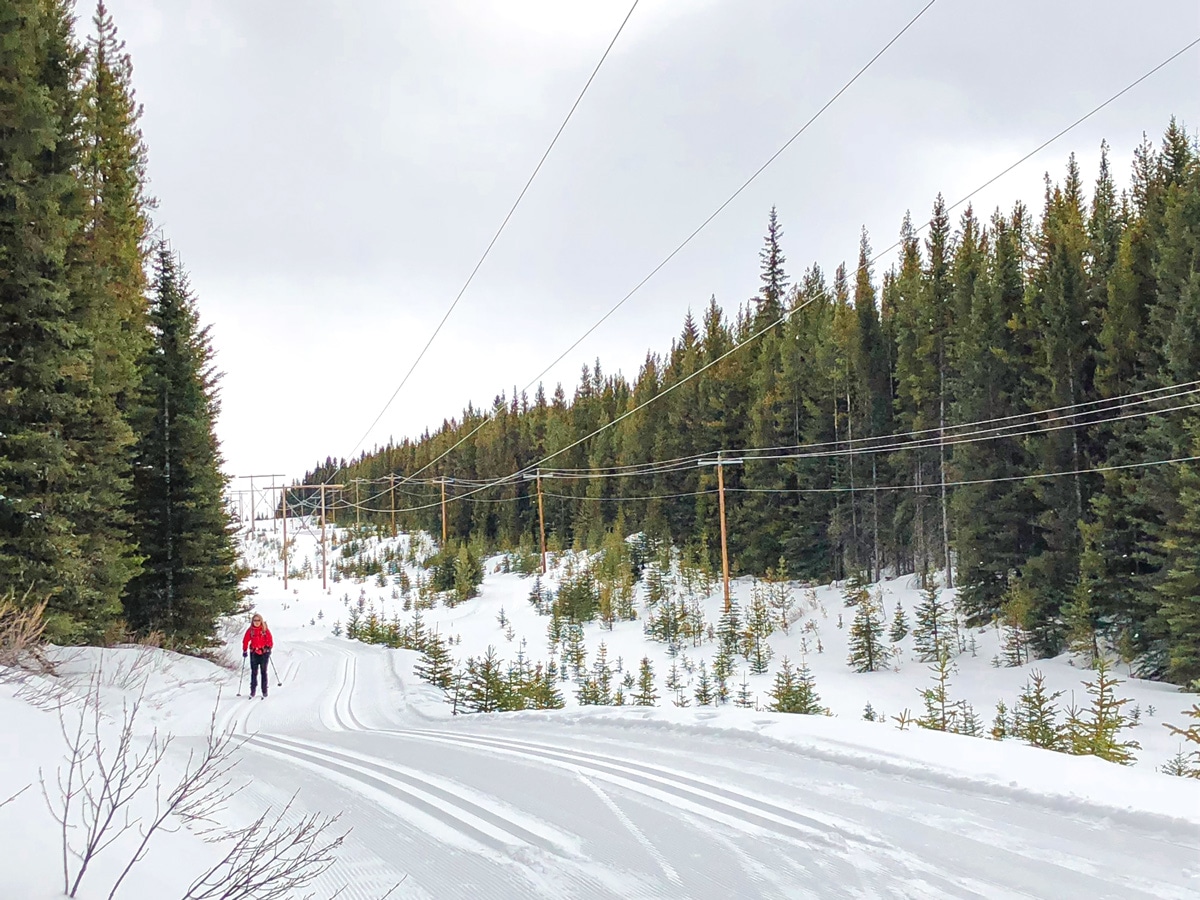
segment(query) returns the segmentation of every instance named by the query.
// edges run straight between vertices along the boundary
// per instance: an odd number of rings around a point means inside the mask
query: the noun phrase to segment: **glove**
[[[248,652],[244,651],[243,653],[243,657],[244,659],[248,657]]]

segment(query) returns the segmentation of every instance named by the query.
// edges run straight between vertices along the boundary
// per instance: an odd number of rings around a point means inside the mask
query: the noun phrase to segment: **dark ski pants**
[[[261,667],[261,680],[263,697],[268,694],[268,663],[270,655],[269,651],[261,654],[251,652],[249,656],[251,671],[250,693],[252,697],[256,692],[258,684],[259,672]]]

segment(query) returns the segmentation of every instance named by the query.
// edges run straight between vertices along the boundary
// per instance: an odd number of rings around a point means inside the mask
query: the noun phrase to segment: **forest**
[[[61,644],[107,644],[137,637],[200,653],[213,645],[216,619],[240,608],[244,597],[214,425],[219,403],[211,342],[177,255],[152,225],[147,162],[129,55],[102,0],[84,31],[67,0],[3,0],[0,4],[0,370],[0,630],[36,619],[48,640]]]
[[[443,511],[448,543],[491,548],[535,547],[539,536],[538,486],[550,546],[599,549],[611,535],[643,534],[716,564],[719,557],[718,460],[727,504],[728,544],[733,573],[759,576],[785,571],[798,580],[872,580],[908,573],[955,588],[960,613],[972,624],[1001,620],[1048,657],[1071,645],[1112,649],[1144,676],[1193,685],[1200,675],[1200,358],[1200,149],[1182,124],[1172,119],[1160,140],[1143,139],[1120,188],[1105,145],[1095,177],[1086,179],[1072,154],[1060,178],[1048,177],[1039,211],[1020,204],[985,215],[935,199],[928,221],[902,220],[897,261],[880,273],[865,229],[853,264],[790,271],[783,248],[783,226],[772,208],[762,248],[756,298],[728,318],[714,297],[696,316],[690,310],[667,352],[648,352],[635,379],[585,365],[571,396],[563,387],[497,394],[490,408],[469,407],[437,428],[345,460],[326,459],[288,493],[288,515],[314,511],[316,494],[302,485],[341,483],[331,515],[441,535]]]

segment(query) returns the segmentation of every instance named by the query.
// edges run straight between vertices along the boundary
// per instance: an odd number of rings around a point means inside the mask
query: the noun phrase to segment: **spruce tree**
[[[1127,698],[1117,699],[1114,689],[1124,682],[1110,674],[1109,665],[1104,657],[1097,657],[1095,665],[1095,680],[1085,682],[1086,691],[1092,698],[1092,703],[1085,717],[1076,708],[1070,711],[1066,728],[1066,749],[1076,755],[1094,755],[1111,762],[1129,765],[1136,760],[1133,751],[1141,748],[1137,741],[1119,741],[1119,733],[1131,724],[1129,717],[1123,713],[1122,708],[1131,701]]]
[[[739,708],[751,708],[755,706],[755,702],[748,683],[748,676],[746,672],[743,672],[743,678],[740,684],[734,701],[734,705]]]
[[[896,610],[893,617],[888,636],[889,641],[893,643],[897,643],[904,639],[909,633],[909,628],[907,618],[901,602],[897,601]]]
[[[1029,330],[1010,327],[1020,320],[1024,297],[1024,209],[1018,206],[1011,216],[995,215],[990,224],[990,247],[983,247],[984,238],[965,224],[960,246],[957,278],[974,272],[968,315],[956,335],[957,372],[954,381],[953,417],[960,422],[1010,420],[1028,412],[1028,386],[1031,380]],[[1035,466],[1020,438],[1001,435],[984,442],[963,441],[952,446],[951,466],[957,478],[978,482],[956,487],[951,500],[955,513],[958,603],[970,625],[986,624],[999,612],[1011,573],[1017,571],[1039,547],[1036,523],[1044,509],[1037,501],[1028,482],[1015,477],[1032,471]],[[979,256],[986,254],[985,272],[977,273]]]
[[[716,694],[714,688],[713,682],[709,674],[707,662],[702,660],[700,666],[700,672],[694,694],[697,705],[702,706],[706,706],[713,705],[716,699]]]
[[[1186,685],[1200,681],[1200,600],[1200,561],[1196,557],[1197,542],[1200,538],[1200,470],[1191,462],[1180,467],[1178,481],[1182,509],[1169,524],[1164,543],[1168,561],[1166,574],[1158,586],[1160,597],[1159,620],[1168,637],[1166,667],[1170,680]]]
[[[146,557],[142,573],[130,583],[124,599],[127,622],[138,631],[159,630],[184,647],[207,647],[215,641],[214,628],[218,617],[236,612],[244,597],[230,522],[221,497],[226,484],[215,428],[218,373],[214,370],[209,330],[202,326],[185,277],[172,253],[162,246],[157,254],[151,319],[156,343],[147,363],[143,390],[136,414],[135,494],[132,506],[140,550]]]
[[[1184,711],[1185,715],[1197,721],[1184,729],[1168,723],[1163,723],[1173,734],[1183,738],[1189,745],[1196,745],[1200,748],[1200,704],[1193,704],[1192,709]],[[1177,755],[1176,774],[1200,779],[1200,749],[1191,750],[1187,752],[1181,747]]]
[[[922,599],[915,611],[915,624],[913,630],[913,643],[919,659],[923,662],[934,662],[944,653],[957,653],[957,628],[953,611],[949,605],[943,601],[940,589],[932,582],[927,580],[922,590]]]
[[[511,699],[508,681],[494,647],[489,646],[483,658],[472,658],[468,659],[462,702],[467,711],[485,713],[508,709]]]
[[[785,656],[780,670],[776,673],[773,686],[768,695],[772,698],[771,711],[811,715],[824,714],[825,710],[820,704],[820,699],[816,691],[815,680],[806,664],[802,663],[798,670],[793,670],[789,660]]]
[[[890,654],[884,642],[885,624],[881,605],[876,598],[869,593],[856,604],[854,619],[850,631],[848,664],[858,672],[874,672],[886,666]]]
[[[656,706],[659,696],[656,690],[655,678],[649,657],[643,657],[640,664],[637,685],[637,691],[633,696],[633,705],[644,706]]]
[[[745,637],[743,652],[753,674],[766,674],[773,651],[768,640],[774,629],[774,621],[767,600],[765,591],[761,582],[756,582],[752,591],[752,599],[747,613]]]
[[[933,687],[920,690],[924,706],[924,713],[917,721],[917,725],[926,729],[942,731],[957,731],[957,706],[949,697],[950,676],[953,667],[949,653],[942,651],[934,662],[932,679],[934,683]]]
[[[420,678],[444,691],[449,690],[453,679],[453,660],[448,648],[438,633],[434,632],[427,638],[421,659],[414,665],[414,673]]]
[[[1023,689],[1013,713],[1013,735],[1035,747],[1054,750],[1063,750],[1065,738],[1063,726],[1059,723],[1057,701],[1063,692],[1049,692],[1045,686],[1043,673],[1035,670]]]
[[[762,283],[761,298],[755,320],[756,331],[778,320],[783,312],[783,301],[788,282],[788,277],[784,269],[786,258],[780,246],[783,230],[778,220],[776,207],[772,206],[769,214],[767,235],[764,240],[764,246],[760,253],[761,268],[760,279]]]
[[[14,0],[0,8],[0,42],[5,47],[0,75],[0,305],[0,532],[0,580],[34,602],[48,600],[46,637],[61,644],[100,639],[120,618],[120,593],[138,566],[123,507],[127,498],[129,429],[113,399],[129,384],[102,367],[106,346],[99,330],[112,322],[107,296],[94,285],[81,238],[89,215],[80,178],[84,129],[80,91],[86,57],[71,37],[72,12],[66,0]]]

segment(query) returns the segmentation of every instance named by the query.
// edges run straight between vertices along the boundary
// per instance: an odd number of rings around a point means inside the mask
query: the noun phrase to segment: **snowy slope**
[[[899,643],[900,654],[884,671],[859,674],[847,665],[847,646],[852,610],[845,609],[839,586],[820,586],[810,590],[797,584],[793,590],[798,617],[786,634],[778,630],[769,640],[774,653],[768,675],[750,675],[744,659],[730,681],[735,692],[745,678],[760,708],[768,707],[772,677],[786,655],[793,665],[805,660],[815,676],[821,701],[839,720],[859,720],[867,703],[887,721],[880,728],[895,729],[891,719],[907,709],[917,716],[922,706],[920,690],[931,685],[932,668],[915,657],[912,634]],[[311,532],[292,533],[292,569],[311,563],[313,578],[291,579],[287,595],[280,593],[279,534],[260,524],[258,540],[248,544],[247,552],[262,574],[258,608],[272,621],[294,622],[306,638],[330,634],[335,621],[344,625],[353,605],[375,610],[382,620],[412,621],[394,584],[381,588],[374,577],[328,582],[328,590],[321,592],[319,543]],[[479,597],[458,606],[421,611],[424,626],[461,641],[450,649],[459,660],[482,655],[491,645],[502,659],[512,660],[521,649],[532,662],[548,659],[547,620],[528,601],[533,578],[499,572],[500,558],[489,559]],[[1000,634],[995,627],[964,631],[965,652],[955,657],[950,692],[952,699],[970,702],[987,730],[1001,700],[1010,710],[1032,671],[1043,673],[1049,691],[1062,691],[1060,710],[1073,702],[1085,708],[1089,701],[1084,684],[1095,675],[1066,655],[1017,667],[996,666],[996,658],[1002,654]],[[1122,665],[1114,673],[1123,680],[1116,693],[1131,700],[1124,710],[1140,720],[1124,737],[1139,742],[1138,765],[1149,770],[1162,767],[1181,747],[1162,723],[1180,724],[1197,697],[1168,684],[1130,678]],[[672,706],[675,694],[665,687],[672,660],[665,644],[647,639],[643,633],[644,611],[637,622],[616,622],[611,631],[594,622],[585,626],[589,666],[602,642],[611,666],[635,673],[643,655],[652,659],[662,705]],[[919,585],[911,575],[878,585],[889,623],[898,602],[906,610],[910,624],[920,599]],[[708,640],[698,647],[685,646],[675,660],[691,699],[702,660],[711,667],[717,644]],[[407,547],[407,536],[395,540],[379,539],[362,540],[362,557],[379,556],[387,546]],[[719,584],[703,602],[707,623],[717,624],[723,605]],[[752,579],[737,579],[732,590],[745,615],[752,589]],[[555,589],[567,566],[552,556],[545,587]],[[331,538],[330,565],[340,556],[339,540],[347,540],[344,532]],[[572,683],[561,684],[568,708],[576,705]],[[945,602],[952,603],[954,591],[944,591]],[[499,623],[502,612],[511,629]]]
[[[821,617],[824,653],[808,655],[823,699],[835,717],[792,716],[729,708],[569,708],[555,712],[451,717],[439,694],[411,676],[414,654],[332,638],[329,627],[346,613],[345,594],[399,607],[388,588],[340,581],[322,594],[319,578],[295,581],[286,593],[270,572],[270,543],[263,542],[255,602],[275,633],[277,677],[267,701],[236,697],[237,672],[158,651],[116,650],[75,653],[66,671],[81,678],[104,659],[106,708],[114,712],[147,675],[145,726],[178,734],[180,753],[205,732],[210,716],[247,737],[237,771],[239,789],[224,815],[239,822],[298,793],[297,809],[341,813],[351,832],[338,863],[319,882],[317,897],[375,898],[403,877],[392,897],[1193,897],[1200,894],[1200,783],[1159,775],[1150,759],[1131,769],[995,741],[897,729],[858,718],[866,700],[888,713],[919,706],[915,688],[928,676],[924,665],[904,661],[898,671],[855,676],[844,664],[844,633]],[[526,602],[530,580],[490,573],[480,599],[425,614],[445,634],[463,635],[455,654],[479,653],[490,644],[509,657],[524,634],[530,658],[545,658],[545,622]],[[54,897],[59,867],[56,830],[35,788],[0,810],[0,898]],[[0,689],[0,800],[55,765],[62,743],[56,718]],[[147,858],[141,879],[117,897],[179,897],[209,847],[184,829]],[[960,660],[954,689],[988,715],[997,696],[1014,697],[1025,677],[1021,670],[993,669],[983,651]],[[1189,698],[1159,686],[1130,682],[1121,688],[1143,706],[1144,724],[1133,731],[1151,754],[1170,755],[1161,719],[1175,720]],[[664,648],[643,638],[637,622],[587,633],[589,651],[605,640],[612,661],[651,655],[661,680],[668,666]],[[1040,664],[1055,686],[1078,688],[1082,675],[1063,660]],[[774,637],[777,653],[799,658],[799,635]],[[516,634],[510,643],[496,619],[502,605]],[[80,897],[107,897],[102,876]],[[841,602],[830,592],[824,605],[835,618]],[[295,552],[313,554],[302,535]],[[687,652],[698,661],[709,645]]]

